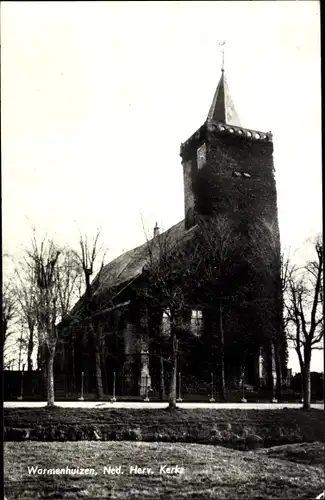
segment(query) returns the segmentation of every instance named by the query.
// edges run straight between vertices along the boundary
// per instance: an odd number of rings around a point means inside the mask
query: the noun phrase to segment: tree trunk
[[[279,349],[277,341],[276,343],[275,341],[274,346],[275,363],[276,373],[276,397],[279,402],[282,400],[282,376],[281,361]]]
[[[47,406],[54,406],[54,364],[55,350],[55,346],[52,346],[48,351],[47,375]]]
[[[310,409],[311,399],[311,378],[310,374],[311,354],[310,349],[306,348],[305,350],[304,363],[304,368],[302,373],[303,385],[303,408],[306,409]]]
[[[34,346],[34,326],[32,322],[29,322],[29,334],[27,350],[27,367],[28,371],[32,371],[33,370],[33,366],[32,357]]]
[[[72,367],[72,377],[71,392],[76,392],[76,369],[75,358],[76,340],[76,336],[74,331],[72,332],[71,341],[71,347]],[[84,356],[84,353],[82,353],[82,356]]]
[[[101,358],[100,353],[98,347],[96,347],[95,360],[95,365],[96,385],[96,389],[98,400],[100,400],[104,399],[104,395],[102,379],[101,364]]]
[[[47,396],[47,383],[48,361],[48,350],[45,344],[41,343],[38,347],[38,360],[37,358],[38,366],[39,371],[40,369],[41,375],[41,390],[42,398],[46,400]]]
[[[33,336],[33,331],[30,331],[29,339],[28,343],[27,356],[27,367],[28,371],[32,371],[33,369],[32,355],[34,347]]]
[[[99,348],[100,358],[100,366],[101,368],[102,380],[103,396],[109,393],[109,390],[107,376],[106,362],[107,360],[105,344],[104,332],[104,328],[103,324],[98,324],[97,327],[97,340]]]
[[[43,366],[44,362],[43,355],[43,348],[42,343],[41,345],[39,341],[38,343],[37,354],[37,369],[41,371],[43,371]]]
[[[260,390],[260,354],[260,349],[259,347],[259,352],[254,355],[254,382],[255,390],[258,391]]]
[[[304,395],[305,391],[304,369],[304,363],[302,355],[300,349],[299,349],[296,347],[295,349],[298,356],[300,368],[301,382],[301,402],[303,402]]]
[[[18,364],[18,370],[19,372],[21,368],[22,346],[22,339],[20,336],[19,343],[19,347]]]
[[[170,384],[169,393],[169,407],[170,409],[174,409],[176,408],[177,386],[177,340],[176,333],[173,328],[171,328],[172,348],[172,364]]]
[[[160,398],[162,401],[165,397],[165,387],[164,362],[162,354],[162,350],[160,347]]]
[[[223,313],[221,301],[219,303],[219,324],[220,346],[220,395],[221,399],[225,401],[226,399],[226,394],[225,373],[225,367],[224,344],[224,340],[223,317]]]
[[[302,369],[301,367],[301,400],[302,404],[304,402],[305,386],[305,379],[304,372],[305,370],[304,365]]]
[[[96,389],[98,400],[103,400],[104,398],[103,384],[102,377],[101,363],[100,344],[100,339],[99,332],[94,330],[94,326],[91,326],[91,328],[93,335],[95,347],[95,371],[96,385]]]

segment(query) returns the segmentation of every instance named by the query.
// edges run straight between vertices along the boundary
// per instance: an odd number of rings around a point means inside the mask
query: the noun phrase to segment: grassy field
[[[264,410],[189,409],[172,412],[161,409],[100,409],[44,408],[30,409],[18,408],[12,409],[4,408],[5,441],[10,441],[30,439],[48,441],[108,440],[117,441],[121,440],[179,442],[228,445],[233,448],[243,449],[292,443],[320,441],[324,440],[325,428],[323,412],[318,410],[304,411],[297,409]]]
[[[297,463],[312,465],[321,467],[323,470],[325,462],[325,453],[324,444],[320,442],[316,442],[312,443],[301,443],[290,445],[275,446],[275,447],[265,449],[261,449],[257,451],[258,454],[267,456],[273,458],[277,458],[283,460],[288,460]]]
[[[314,498],[321,492],[324,486],[324,475],[320,457],[324,450],[322,443],[310,444],[308,454],[313,464],[300,463],[299,453],[293,451],[296,445],[287,446],[287,454],[292,456],[284,458],[284,450],[265,450],[244,452],[211,445],[131,442],[84,442],[50,443],[29,442],[21,443],[4,443],[4,482],[5,494],[8,500],[43,498],[99,498],[141,500],[152,498],[161,499],[196,499],[245,498],[260,499],[293,498],[297,499]],[[46,469],[70,467],[93,468],[97,475],[65,475],[29,474],[28,469],[31,465]],[[160,466],[182,466],[183,473],[170,474],[160,473]],[[147,467],[152,468],[151,474],[135,474],[130,472],[130,466]],[[121,466],[121,475],[104,474],[104,466]]]

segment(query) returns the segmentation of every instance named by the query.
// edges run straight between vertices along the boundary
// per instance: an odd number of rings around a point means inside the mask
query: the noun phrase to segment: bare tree
[[[179,337],[179,333],[186,325],[186,310],[191,310],[191,297],[192,293],[191,278],[195,272],[194,268],[199,261],[195,258],[198,254],[197,245],[190,244],[191,237],[193,232],[175,236],[171,231],[157,236],[152,240],[147,242],[147,259],[144,269],[147,285],[143,295],[150,308],[164,312],[168,318],[170,327],[171,354],[170,358],[171,372],[168,397],[170,409],[176,409],[177,387],[177,364]],[[163,341],[161,336],[158,341]]]
[[[8,282],[3,283],[2,298],[2,343],[3,353],[10,337],[15,333],[14,326],[17,320],[17,302],[16,300],[13,286]]]
[[[24,322],[20,319],[19,321],[20,327],[20,334],[18,338],[16,338],[16,351],[18,345],[18,370],[24,370],[25,368],[26,363],[24,361],[25,357],[27,357],[28,341],[28,335],[26,334],[26,330]]]
[[[27,368],[30,372],[33,368],[32,354],[34,349],[37,320],[37,306],[36,302],[37,298],[36,282],[35,277],[34,266],[30,266],[24,259],[15,270],[16,279],[15,288],[15,292],[17,299],[20,319],[23,329],[26,325],[28,332],[28,340],[25,339],[24,343],[27,348]]]
[[[286,292],[286,312],[287,330],[288,338],[292,341],[298,357],[301,371],[303,388],[303,405],[305,409],[310,409],[311,391],[310,368],[313,349],[324,349],[320,345],[324,337],[323,285],[324,260],[323,259],[323,245],[319,236],[314,245],[316,256],[314,260],[308,262],[302,268],[294,267],[291,271]]]
[[[44,353],[45,362],[43,368],[43,375],[45,375],[47,382],[47,402],[48,406],[54,406],[54,359],[57,341],[57,330],[56,325],[59,317],[57,285],[57,269],[60,252],[53,242],[45,238],[39,246],[34,233],[32,241],[32,249],[27,251],[27,256],[31,271],[35,275],[36,297],[36,309],[38,336],[38,341]]]
[[[224,401],[226,397],[225,362],[225,332],[223,308],[226,303],[234,300],[234,294],[229,285],[232,276],[236,266],[236,250],[238,243],[238,238],[231,222],[227,216],[223,214],[216,214],[211,218],[201,217],[197,218],[199,224],[197,229],[200,246],[200,273],[196,281],[203,292],[206,300],[212,301],[217,306],[218,312],[218,323],[217,327],[218,335],[218,344],[220,356],[219,376],[220,378],[220,396]],[[235,291],[237,296],[238,290]]]
[[[32,248],[26,251],[26,263],[29,268],[29,276],[32,276],[33,292],[35,296],[32,303],[22,302],[24,306],[32,304],[32,309],[26,309],[30,314],[35,306],[39,348],[42,355],[42,372],[47,385],[47,406],[54,406],[54,360],[57,346],[58,334],[58,325],[66,316],[72,305],[79,271],[75,264],[74,255],[71,251],[59,247],[51,240],[44,238],[39,246],[34,232],[32,240]]]
[[[72,305],[80,298],[83,287],[82,282],[82,269],[77,259],[74,251],[68,248],[61,248],[61,258],[59,264],[56,269],[56,274],[58,298],[61,321],[63,321],[68,318]]]
[[[175,237],[172,231],[162,234],[147,243],[148,249],[148,257],[145,269],[147,276],[148,284],[146,292],[150,304],[156,309],[163,310],[170,326],[171,350],[171,378],[169,390],[169,404],[171,408],[176,406],[177,359],[179,348],[179,339],[181,331],[187,329],[188,323],[188,316],[191,312],[192,308],[202,302],[206,303],[207,298],[218,306],[218,344],[220,356],[220,364],[219,368],[221,397],[226,398],[223,306],[229,299],[229,289],[225,286],[236,266],[235,257],[237,237],[229,219],[225,216],[221,215],[212,218],[197,217],[197,225],[190,230]],[[163,339],[159,338],[159,342],[163,343]]]
[[[84,306],[84,314],[86,321],[87,333],[93,344],[95,356],[95,370],[97,395],[100,400],[104,398],[101,363],[102,356],[101,353],[101,331],[93,317],[95,312],[96,307],[94,297],[96,290],[99,286],[101,279],[101,274],[104,264],[104,260],[105,254],[101,259],[100,269],[93,283],[91,281],[96,270],[95,267],[99,258],[102,253],[102,248],[98,246],[100,231],[98,231],[92,243],[89,242],[87,236],[80,235],[79,246],[80,248],[78,252],[74,252],[75,257],[80,264],[84,278],[85,292],[83,304]]]
[[[65,366],[66,356],[67,348],[66,350],[67,338],[70,330],[64,326],[74,303],[81,297],[83,286],[83,272],[79,262],[76,258],[75,252],[69,248],[62,248],[60,262],[56,269],[57,292],[60,316],[60,322],[58,332],[58,347],[60,354],[61,368],[64,372]],[[73,350],[73,366],[74,364],[74,348]]]

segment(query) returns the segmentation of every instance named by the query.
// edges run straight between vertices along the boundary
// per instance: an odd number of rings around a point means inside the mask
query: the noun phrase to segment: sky
[[[322,231],[320,31],[319,2],[311,1],[112,2],[1,2],[1,94],[3,251],[16,258],[29,243],[33,226],[40,238],[47,234],[63,244],[77,245],[79,232],[93,237],[99,227],[109,260],[145,241],[145,233],[151,237],[156,220],[162,231],[184,218],[183,175],[179,153],[181,144],[204,123],[220,76],[221,58],[218,42],[226,39],[225,68],[233,99],[243,127],[273,132],[280,232],[283,249],[301,250],[296,254],[302,261],[310,256],[310,248],[304,241]],[[324,354],[319,351],[314,354],[312,369],[322,370]],[[298,364],[293,353],[289,365],[298,372]]]

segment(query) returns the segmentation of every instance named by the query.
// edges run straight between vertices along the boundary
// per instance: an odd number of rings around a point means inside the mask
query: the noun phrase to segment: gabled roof
[[[180,243],[187,241],[187,238],[194,233],[195,226],[189,229],[185,229],[185,221],[182,220],[162,233],[147,241],[142,245],[124,253],[104,266],[100,273],[96,276],[91,285],[93,289],[94,297],[100,297],[114,289],[114,302],[122,289],[124,289],[142,275],[144,269],[150,261],[158,256],[161,249],[170,251]],[[84,294],[74,306],[69,314],[71,319],[82,306],[84,299]],[[149,256],[151,251],[151,258]]]
[[[126,287],[142,275],[144,269],[152,259],[157,258],[162,249],[168,251],[172,251],[179,244],[185,242],[194,232],[195,226],[189,229],[185,229],[185,221],[183,220],[173,226],[166,231],[147,241],[142,245],[124,253],[113,260],[104,266],[100,273],[96,276],[91,285],[94,291],[94,296],[101,296],[113,289],[118,292]],[[72,309],[70,313],[71,318],[83,304],[84,296],[82,296]],[[115,297],[114,302],[117,297],[114,292]],[[151,258],[149,256],[151,251]]]
[[[224,123],[230,125],[241,127],[240,121],[232,100],[226,78],[224,70],[222,70],[221,77],[218,84],[210,109],[208,114],[207,121],[215,121]]]
[[[162,248],[165,250],[171,251],[179,243],[185,240],[187,236],[191,233],[194,228],[189,229],[185,229],[185,221],[183,220],[173,226],[166,231],[146,242],[142,245],[124,253],[106,265],[102,269],[100,277],[101,284],[95,293],[100,293],[113,287],[119,287],[135,279],[141,275],[145,266],[148,264],[150,250],[153,258],[157,257]],[[97,278],[97,276],[94,281],[94,285]]]

